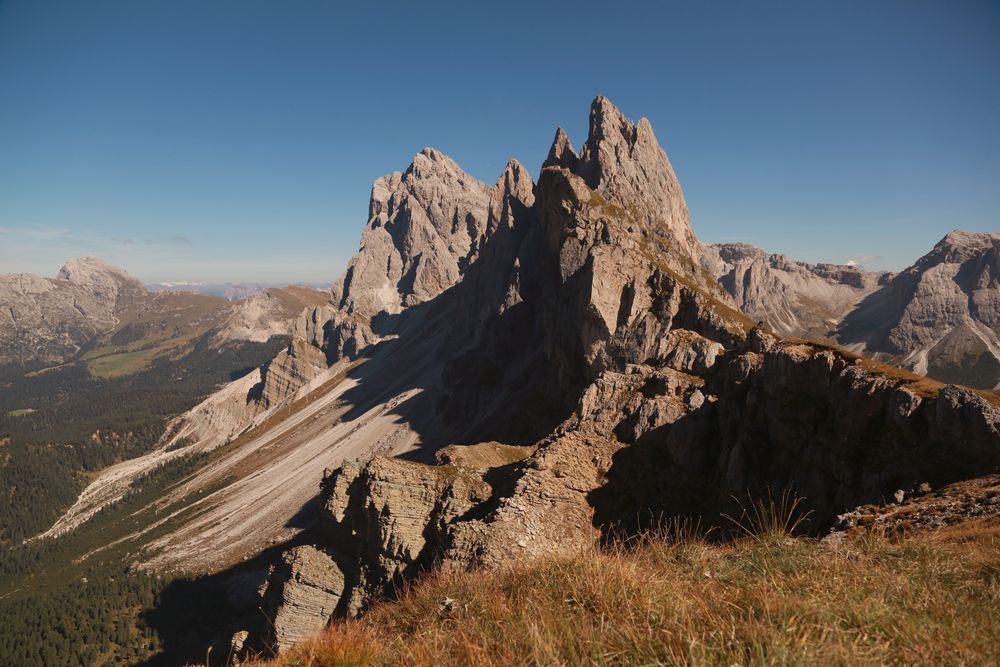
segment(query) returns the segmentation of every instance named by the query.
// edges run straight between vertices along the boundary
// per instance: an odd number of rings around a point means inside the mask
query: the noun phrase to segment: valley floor
[[[632,548],[615,548],[516,566],[504,571],[437,574],[406,591],[399,602],[379,605],[360,621],[336,623],[314,640],[268,665],[557,665],[596,664],[658,665],[667,664],[998,664],[1000,653],[1000,517],[992,516],[897,540],[867,533],[839,544],[787,537],[777,532],[718,546],[693,537],[673,544],[653,539]]]

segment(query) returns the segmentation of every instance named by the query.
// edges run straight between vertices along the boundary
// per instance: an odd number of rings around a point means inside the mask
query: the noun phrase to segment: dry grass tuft
[[[764,540],[750,537],[727,545],[711,545],[695,537],[667,542],[655,539],[488,572],[439,573],[406,590],[400,602],[376,606],[363,620],[336,624],[314,640],[269,664],[323,667],[338,665],[512,665],[622,664],[633,665],[692,664],[996,664],[1000,656],[1000,525],[977,524],[976,529],[893,541],[869,535],[836,548],[801,539]]]

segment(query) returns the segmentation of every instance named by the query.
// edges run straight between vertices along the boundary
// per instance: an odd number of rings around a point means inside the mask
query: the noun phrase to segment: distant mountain
[[[262,341],[273,335],[290,335],[295,319],[305,307],[327,302],[327,294],[304,287],[265,288],[237,301],[185,290],[152,292],[126,272],[95,257],[84,257],[67,262],[53,279],[22,273],[0,275],[0,365],[16,364],[37,368],[78,360],[86,363],[92,371],[100,375],[130,373],[145,367],[156,357],[183,355],[202,336],[217,345],[236,340]]]
[[[828,264],[809,264],[793,260],[783,255],[769,253],[745,243],[707,245],[703,255],[705,265],[732,297],[740,309],[756,321],[763,322],[768,328],[782,335],[816,338],[833,338],[840,320],[866,296],[876,290],[890,278],[889,274],[869,272],[855,266]]]
[[[768,253],[747,244],[726,244],[710,246],[705,249],[705,264],[745,313],[781,335],[823,339],[834,341],[850,349],[939,380],[988,389],[1000,389],[1000,234],[952,231],[927,254],[899,274],[871,273],[854,266],[823,264],[811,265]]]
[[[124,271],[110,265],[95,257],[85,257],[65,263],[55,278],[46,278],[24,273],[0,275],[0,364],[14,362],[60,363],[77,352],[96,335],[117,326],[123,313],[146,297],[147,293],[142,284]]]
[[[1000,233],[975,233],[956,230],[948,234],[928,253],[867,297],[844,318],[837,330],[837,340],[851,348],[947,382],[958,382],[979,388],[1000,388]]]
[[[231,301],[241,300],[270,289],[284,287],[286,284],[272,283],[254,283],[240,282],[206,283],[186,281],[164,282],[145,284],[146,289],[153,292],[170,291],[190,292],[222,297]],[[326,291],[330,285],[317,283],[295,283],[293,286],[320,291]]]

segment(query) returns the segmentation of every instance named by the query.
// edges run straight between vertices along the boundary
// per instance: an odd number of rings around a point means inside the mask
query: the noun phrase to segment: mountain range
[[[111,265],[91,255],[67,262],[53,279],[24,273],[0,274],[0,366],[14,364],[31,368],[58,365],[80,358],[97,374],[131,371],[148,365],[154,359],[168,355],[176,357],[201,337],[211,338],[214,347],[235,340],[265,341],[273,335],[290,335],[293,321],[303,308],[326,301],[319,291],[298,287],[272,288],[259,291],[234,304],[223,298],[183,291],[152,291],[123,270]]]
[[[275,356],[172,419],[155,445],[94,475],[77,499],[34,544],[68,544],[100,529],[102,546],[68,556],[64,570],[78,576],[100,559],[123,558],[136,570],[179,579],[161,594],[163,626],[168,662],[203,661],[206,648],[240,657],[286,650],[337,617],[357,616],[429,570],[485,567],[572,552],[686,516],[716,526],[740,496],[790,489],[806,500],[813,534],[824,534],[847,511],[926,484],[935,487],[986,474],[1000,465],[1000,409],[997,336],[1000,331],[1000,235],[954,232],[900,274],[876,274],[851,266],[805,264],[743,244],[704,245],[696,238],[678,178],[647,119],[633,121],[602,96],[591,104],[587,139],[578,152],[559,128],[536,181],[513,159],[493,186],[478,181],[437,150],[424,148],[407,169],[375,180],[359,250],[325,298],[295,302],[302,312],[286,329],[269,327],[271,308],[241,304],[208,308],[189,322],[215,344],[280,330],[291,338]],[[88,259],[50,280],[4,277],[3,305],[11,312],[9,359],[25,347],[29,328],[46,365],[81,358],[139,321],[134,314],[158,299],[115,270]],[[144,479],[187,461],[183,474],[142,494]],[[193,599],[213,601],[210,616],[180,612]]]
[[[706,266],[720,281],[742,310],[781,335],[814,338],[839,343],[848,349],[942,381],[995,390],[1000,386],[1000,322],[997,317],[1000,294],[1000,234],[954,231],[948,234],[929,252],[899,274],[871,273],[856,267],[826,264],[808,265],[743,244],[711,245],[706,251]]]

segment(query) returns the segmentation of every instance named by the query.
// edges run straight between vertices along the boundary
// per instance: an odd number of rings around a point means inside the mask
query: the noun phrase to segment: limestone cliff
[[[397,172],[376,180],[372,187],[368,222],[362,235],[361,248],[332,289],[331,303],[350,314],[369,319],[382,312],[396,313],[404,308],[430,299],[457,282],[476,258],[486,235],[490,188],[461,170],[453,160],[431,148],[426,148],[415,156],[409,168],[403,173]]]

